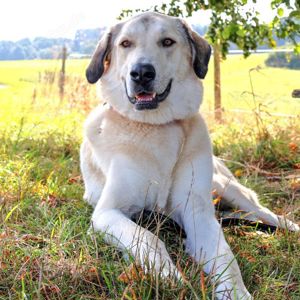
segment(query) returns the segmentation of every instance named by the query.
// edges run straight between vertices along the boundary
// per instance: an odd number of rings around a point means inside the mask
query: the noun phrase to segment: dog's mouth
[[[142,91],[138,93],[133,97],[131,97],[128,95],[126,83],[125,84],[126,93],[129,100],[135,107],[136,110],[155,109],[158,107],[159,103],[165,100],[169,94],[171,89],[172,83],[172,79],[171,79],[165,90],[160,94],[158,94],[155,92]]]

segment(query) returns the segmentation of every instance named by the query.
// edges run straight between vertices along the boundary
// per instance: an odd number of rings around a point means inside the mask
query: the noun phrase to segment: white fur
[[[297,225],[289,221],[285,224],[282,219],[260,205],[254,192],[240,185],[233,177],[229,170],[216,158],[212,156],[211,144],[205,123],[198,111],[202,98],[203,88],[192,68],[190,48],[177,19],[151,13],[146,13],[125,23],[114,38],[109,66],[101,78],[100,83],[103,98],[110,105],[96,108],[88,118],[85,125],[85,135],[81,150],[81,167],[86,190],[84,198],[95,207],[92,217],[92,224],[94,229],[105,233],[106,241],[115,245],[124,251],[128,251],[141,263],[145,270],[155,270],[165,276],[174,275],[180,278],[180,274],[171,259],[163,242],[148,230],[139,226],[129,219],[133,214],[144,209],[153,210],[166,214],[178,222],[184,229],[187,235],[186,250],[197,261],[205,262],[204,270],[217,281],[216,294],[217,299],[234,299],[250,299],[251,297],[244,285],[238,266],[215,217],[214,207],[211,199],[212,179],[214,188],[227,199],[228,203],[244,210],[251,211],[268,223],[283,227],[287,225],[289,229],[298,230]],[[163,91],[171,76],[173,80],[172,90],[166,100],[155,110],[136,111],[127,98],[124,88],[124,82],[128,81],[128,74],[131,65],[142,57],[156,67],[157,76],[156,89],[158,93]],[[157,47],[157,40],[163,29],[177,42],[173,53],[166,55],[165,50]],[[120,49],[119,42],[125,36],[134,40],[135,46],[131,49]],[[151,18],[151,24],[147,27],[143,26],[141,19],[145,16]]]

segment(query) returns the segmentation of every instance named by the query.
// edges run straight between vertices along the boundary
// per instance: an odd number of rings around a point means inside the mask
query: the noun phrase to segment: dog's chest
[[[99,141],[98,146],[103,158],[101,165],[105,170],[108,166],[110,161],[115,157],[120,155],[126,157],[134,164],[140,165],[142,174],[143,167],[150,171],[152,175],[156,175],[155,177],[167,176],[171,176],[172,171],[176,163],[184,141],[184,136],[182,128],[180,124],[175,122],[163,125],[154,125],[136,122],[132,121],[113,113],[109,112],[104,117],[99,129]]]

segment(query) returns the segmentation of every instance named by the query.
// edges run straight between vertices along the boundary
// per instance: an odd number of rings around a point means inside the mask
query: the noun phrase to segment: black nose
[[[130,73],[131,78],[135,83],[142,84],[140,85],[146,84],[155,79],[156,73],[154,67],[150,64],[146,64],[138,63],[132,67],[132,69]]]

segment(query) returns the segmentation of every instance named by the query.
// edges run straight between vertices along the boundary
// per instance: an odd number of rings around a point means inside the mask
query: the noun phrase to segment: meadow
[[[61,61],[53,60],[0,62],[0,299],[160,299],[212,299],[213,286],[208,275],[185,254],[182,240],[170,224],[159,226],[149,218],[143,221],[166,240],[169,251],[184,275],[184,280],[180,283],[143,274],[133,261],[126,261],[118,250],[106,244],[101,234],[91,235],[87,234],[92,209],[82,200],[83,186],[79,168],[79,149],[82,138],[82,125],[89,111],[99,102],[94,86],[87,84],[84,75],[88,60],[68,60],[64,99],[60,99],[57,85]],[[216,123],[213,119],[213,66],[211,61],[208,75],[204,82],[205,94],[202,110],[207,120],[212,137],[215,153],[223,158],[242,183],[254,189],[263,203],[277,213],[299,222],[300,218],[300,100],[291,97],[292,90],[300,87],[300,71],[264,67],[265,54],[255,54],[245,60],[239,55],[230,56],[222,64],[223,123]],[[272,232],[259,231],[252,227],[239,225],[224,228],[226,237],[238,260],[246,285],[255,298],[263,300],[300,299],[300,234],[279,230]]]

